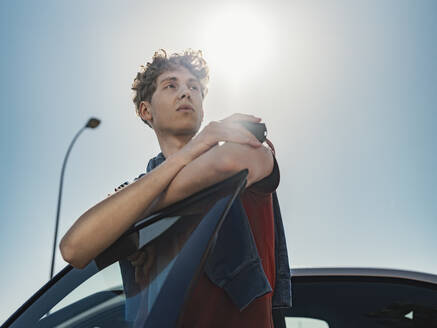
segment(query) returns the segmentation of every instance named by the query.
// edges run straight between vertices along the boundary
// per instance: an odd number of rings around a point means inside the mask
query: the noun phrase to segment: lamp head
[[[87,128],[90,128],[94,129],[95,128],[99,125],[101,121],[99,119],[95,118],[94,118],[93,117],[89,119],[86,125]]]

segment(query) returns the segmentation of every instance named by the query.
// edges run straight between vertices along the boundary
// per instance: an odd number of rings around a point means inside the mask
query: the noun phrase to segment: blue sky
[[[278,191],[284,218],[292,267],[352,266],[357,267],[383,267],[437,273],[434,254],[437,247],[437,179],[436,168],[437,84],[437,3],[433,1],[261,1],[209,2],[192,0],[187,2],[105,1],[28,1],[0,2],[1,48],[1,153],[2,175],[0,237],[1,278],[4,287],[0,304],[0,323],[48,280],[60,170],[65,152],[74,135],[91,115],[103,121],[98,129],[85,131],[74,147],[66,170],[60,229],[61,237],[75,219],[119,184],[136,176],[143,170],[148,159],[159,151],[153,132],[135,116],[130,87],[139,66],[149,60],[156,49],[163,48],[173,52],[188,48],[202,49],[211,71],[209,93],[205,100],[206,121],[220,119],[234,112],[252,113],[263,118],[276,149],[281,171],[281,184]],[[56,271],[67,265],[58,254]]]

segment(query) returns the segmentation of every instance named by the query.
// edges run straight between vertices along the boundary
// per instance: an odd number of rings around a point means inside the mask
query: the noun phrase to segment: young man
[[[266,285],[272,288],[259,294],[256,300],[249,297],[250,302],[241,299],[242,303],[237,306],[239,295],[235,296],[235,290],[225,290],[215,285],[203,275],[193,295],[191,304],[198,306],[205,303],[201,296],[207,294],[215,296],[213,301],[226,316],[226,322],[216,321],[216,326],[272,327],[272,292],[267,292],[274,288],[278,271],[275,267],[278,255],[275,237],[278,227],[274,222],[271,192],[277,187],[279,172],[271,150],[261,144],[239,121],[260,122],[260,118],[244,114],[235,114],[218,122],[211,122],[198,133],[204,115],[203,104],[208,78],[208,69],[200,52],[187,51],[167,57],[165,52],[155,54],[152,61],[137,74],[132,88],[135,92],[134,101],[137,113],[143,121],[153,129],[157,137],[162,153],[149,163],[149,172],[85,212],[74,224],[62,239],[60,246],[63,258],[77,268],[82,268],[116,240],[132,225],[147,214],[187,197],[244,169],[248,168],[247,188],[241,199],[247,214],[262,265],[262,275],[267,276]],[[189,307],[183,321],[186,327],[212,327],[207,317],[196,315]],[[285,245],[283,237],[280,245],[283,253]],[[217,310],[216,306],[208,306],[204,309]]]

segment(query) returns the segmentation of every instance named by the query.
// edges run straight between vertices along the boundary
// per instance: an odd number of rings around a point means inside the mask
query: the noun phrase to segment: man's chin
[[[155,127],[155,132],[157,132],[159,136],[160,135],[186,136],[195,136],[198,131],[200,127],[200,122],[196,122],[193,120],[179,120],[176,122],[172,122],[175,123],[167,126]],[[156,127],[157,129],[159,131],[156,131]]]
[[[194,137],[194,136],[196,133],[196,131],[190,130],[180,130],[182,131],[178,131],[173,135],[177,136]]]
[[[186,124],[186,125],[176,127],[171,131],[173,135],[178,136],[194,136],[197,132],[199,128],[197,125],[190,124]]]

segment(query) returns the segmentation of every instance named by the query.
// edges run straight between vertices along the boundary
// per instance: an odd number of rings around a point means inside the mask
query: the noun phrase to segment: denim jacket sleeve
[[[284,229],[278,198],[275,191],[273,194],[273,201],[275,236],[275,253],[276,275],[275,290],[273,295],[272,304],[273,308],[288,308],[292,306],[292,299],[291,280],[288,254]]]
[[[216,285],[224,289],[233,302],[241,311],[245,308],[255,299],[264,295],[272,290],[262,266],[261,262],[244,208],[240,199],[238,197],[232,205],[217,236],[215,245],[207,260],[205,272],[210,280]]]

